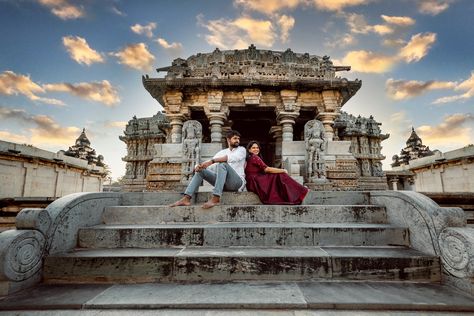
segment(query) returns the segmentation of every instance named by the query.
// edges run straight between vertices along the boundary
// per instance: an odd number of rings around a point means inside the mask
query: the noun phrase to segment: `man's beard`
[[[239,147],[239,142],[235,142],[237,143],[232,143],[231,146],[233,148],[235,148]]]

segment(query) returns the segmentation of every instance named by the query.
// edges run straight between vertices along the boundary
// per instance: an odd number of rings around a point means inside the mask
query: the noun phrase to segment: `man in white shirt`
[[[203,204],[203,208],[207,209],[219,204],[221,195],[223,191],[242,191],[245,187],[245,175],[244,170],[246,158],[246,148],[239,146],[241,134],[238,131],[232,130],[226,133],[228,147],[216,153],[212,159],[196,165],[194,170],[195,172],[181,199],[171,205],[171,207],[180,206],[186,206],[191,205],[191,198],[198,189],[202,181],[205,180],[214,186],[212,199]],[[213,171],[208,167],[216,163],[216,167]]]

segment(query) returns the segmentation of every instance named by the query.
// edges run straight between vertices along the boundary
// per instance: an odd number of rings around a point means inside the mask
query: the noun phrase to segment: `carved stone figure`
[[[183,151],[182,174],[183,175],[182,182],[185,183],[191,179],[194,168],[200,161],[200,153],[202,137],[202,128],[201,124],[197,121],[193,120],[188,120],[183,125],[183,140],[182,147]]]
[[[383,176],[382,163],[379,161],[377,161],[372,164],[373,174],[373,176]]]
[[[306,157],[306,166],[308,182],[314,182],[315,179],[326,179],[325,161],[323,155],[325,150],[325,146],[324,129],[322,122],[315,120],[310,120],[305,125],[305,131]]]
[[[126,178],[134,178],[134,168],[133,163],[129,162],[127,162],[126,165],[126,175],[125,173]]]

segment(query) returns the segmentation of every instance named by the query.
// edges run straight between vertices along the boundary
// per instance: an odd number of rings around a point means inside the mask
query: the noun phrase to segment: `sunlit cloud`
[[[433,16],[437,15],[441,13],[449,8],[450,4],[454,2],[453,0],[418,0],[418,9],[420,13],[424,14],[433,15]]]
[[[404,16],[393,16],[381,15],[381,18],[387,23],[399,26],[410,26],[415,24],[415,20],[412,18]]]
[[[149,51],[147,45],[143,43],[139,43],[126,46],[124,49],[115,53],[111,53],[111,55],[115,56],[119,59],[119,63],[129,67],[137,70],[144,71],[151,70],[154,62],[155,58]]]
[[[367,4],[371,2],[371,0],[329,0],[331,1],[325,0],[309,0],[309,2],[316,6],[316,8],[320,10],[331,11],[340,11],[348,7],[363,5]]]
[[[369,25],[366,21],[364,15],[354,13],[350,13],[345,15],[346,21],[351,33],[360,34],[377,33],[375,34],[384,35],[389,34],[394,32],[393,27],[387,24]]]
[[[432,126],[433,125],[423,125],[416,129],[419,136],[423,139],[424,143],[431,146],[432,145],[450,147],[462,145],[463,146],[473,142],[471,135],[472,128],[474,125],[474,114],[470,113],[458,113],[446,116],[440,124]]]
[[[153,30],[156,28],[157,24],[153,22],[150,23],[146,25],[134,24],[136,25],[131,26],[131,30],[135,33],[140,35],[144,35],[149,38],[152,38],[153,36]]]
[[[435,42],[436,40],[436,33],[419,33],[411,37],[410,41],[403,47],[401,49],[399,53],[399,57],[406,61],[407,63],[416,62],[420,60],[427,55],[428,51]]]
[[[338,63],[344,65],[351,65],[351,70],[359,72],[368,73],[383,73],[388,71],[397,63],[397,59],[393,57],[380,54],[369,51],[360,50],[358,51],[351,51],[346,54],[346,56]]]
[[[69,0],[38,0],[39,3],[44,6],[49,8],[53,14],[60,18],[64,20],[75,19],[80,18],[85,16],[85,12],[83,8],[79,6],[70,3]]]
[[[166,40],[162,38],[158,38],[156,41],[158,44],[173,56],[179,56],[181,53],[183,48],[181,43],[174,42],[170,44]]]
[[[197,15],[198,24],[207,29],[211,33],[204,36],[206,40],[210,45],[225,49],[242,49],[247,47],[252,43],[259,46],[268,47],[272,46],[277,36],[272,23],[270,20],[260,20],[245,16],[232,20],[222,18],[217,20],[204,21],[202,15]]]
[[[100,53],[90,47],[85,39],[81,37],[77,36],[67,36],[62,38],[63,44],[66,48],[69,54],[72,59],[80,64],[85,64],[89,66],[94,63],[100,63],[104,62],[104,59]]]
[[[407,42],[402,39],[384,39],[382,43],[385,46],[394,48],[399,49],[405,45],[406,43]]]
[[[277,23],[280,29],[280,39],[282,43],[286,43],[288,41],[290,30],[294,27],[295,23],[295,19],[292,16],[282,15],[278,18]]]
[[[466,91],[463,93],[458,95],[443,97],[438,99],[433,102],[435,104],[440,104],[453,102],[458,101],[463,101],[471,98],[474,97],[474,72],[472,72],[470,78],[462,82],[453,89],[456,91]]]
[[[7,131],[1,131],[0,129],[0,140],[16,143],[25,144],[29,142],[29,138],[23,135],[17,134],[12,133]]]
[[[108,80],[104,80],[100,82],[84,83],[76,83],[78,84],[65,83],[47,84],[43,85],[44,89],[48,91],[55,92],[66,92],[84,99],[91,101],[99,102],[104,104],[108,106],[113,106],[121,101],[120,100],[116,88],[112,86]]]
[[[108,128],[125,128],[128,122],[126,121],[108,121],[106,122],[105,122],[104,126]]]
[[[234,5],[242,8],[249,11],[255,11],[270,15],[279,11],[289,9],[293,9],[302,4],[306,2],[302,0],[234,0]]]
[[[16,138],[22,143],[30,143],[35,146],[42,145],[63,145],[67,146],[72,145],[79,134],[80,130],[79,128],[72,126],[61,126],[51,117],[44,115],[32,115],[23,110],[4,107],[0,106],[0,119],[4,119],[15,120],[25,125],[25,129],[31,134],[29,136],[25,135],[11,135],[11,137]],[[9,135],[4,133],[5,137]]]
[[[395,100],[404,100],[412,98],[423,94],[427,92],[432,90],[447,89],[452,89],[456,87],[456,82],[429,81],[425,82],[418,81],[412,80],[408,81],[404,80],[395,80],[391,78],[386,81],[386,87],[387,95],[391,98]]]
[[[16,95],[20,94],[25,96],[31,100],[58,106],[62,106],[65,104],[60,100],[40,97],[36,94],[42,94],[46,92],[40,85],[32,81],[29,76],[14,73],[13,71],[9,71],[7,70],[0,74],[0,94],[7,95]]]

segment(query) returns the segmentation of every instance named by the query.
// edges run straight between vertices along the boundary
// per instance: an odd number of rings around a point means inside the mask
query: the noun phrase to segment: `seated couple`
[[[290,177],[285,169],[269,167],[264,163],[261,157],[259,144],[255,141],[251,141],[247,146],[247,151],[244,147],[239,146],[241,134],[237,131],[231,129],[226,136],[228,147],[216,153],[212,159],[199,164],[194,168],[195,173],[185,191],[183,198],[172,204],[171,206],[187,206],[191,204],[191,198],[198,189],[203,180],[205,180],[214,186],[212,198],[201,206],[207,209],[219,204],[221,195],[223,191],[241,192],[246,186],[248,191],[256,193],[263,204],[301,204],[309,190]]]

